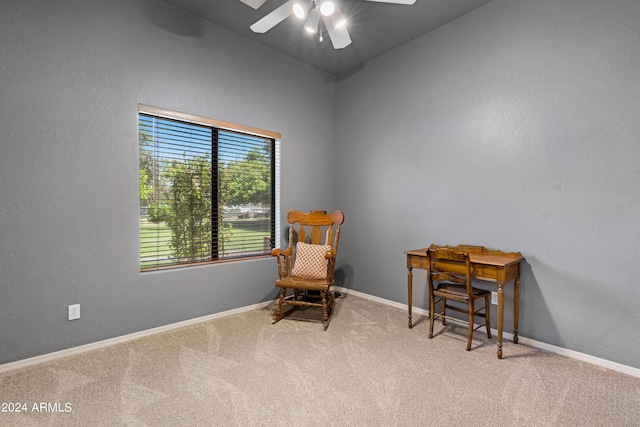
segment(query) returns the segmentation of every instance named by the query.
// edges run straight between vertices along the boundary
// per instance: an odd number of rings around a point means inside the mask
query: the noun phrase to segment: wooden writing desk
[[[502,340],[504,316],[504,284],[514,280],[514,343],[518,343],[518,331],[520,291],[519,270],[520,264],[524,259],[519,252],[507,253],[495,250],[489,250],[481,246],[459,245],[456,250],[469,253],[471,263],[476,273],[475,278],[482,280],[498,283],[498,303],[497,307],[498,317],[498,348],[497,353],[498,359],[502,358]],[[427,269],[426,247],[423,249],[411,250],[404,252],[407,256],[408,282],[408,326],[412,329],[412,268]]]

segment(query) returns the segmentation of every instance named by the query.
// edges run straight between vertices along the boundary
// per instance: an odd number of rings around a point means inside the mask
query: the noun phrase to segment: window
[[[276,143],[281,135],[275,133],[200,117],[139,105],[140,255],[141,271],[227,260],[245,259],[269,254],[275,243],[276,217]]]

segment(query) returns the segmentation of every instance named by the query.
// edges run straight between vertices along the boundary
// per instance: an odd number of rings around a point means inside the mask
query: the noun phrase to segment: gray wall
[[[138,180],[137,103],[143,103],[282,133],[282,213],[292,209],[333,209],[333,160],[335,85],[331,76],[154,0],[10,0],[3,0],[0,7],[0,364],[275,298],[276,267],[272,258],[140,275],[138,264]],[[81,303],[81,320],[67,321],[67,304]]]
[[[640,4],[635,0],[604,1],[598,0],[495,0],[480,9],[366,64],[363,70],[337,82],[337,204],[348,213],[349,227],[342,240],[341,253],[346,285],[363,292],[406,303],[406,274],[404,250],[438,244],[474,244],[507,251],[521,251],[527,260],[522,276],[520,336],[640,368],[640,290],[639,281],[640,250]],[[426,308],[424,290],[415,290],[413,301]],[[414,273],[414,288],[426,282],[423,273]],[[512,304],[513,293],[509,286],[507,304]],[[513,313],[509,309],[506,324],[511,326]]]

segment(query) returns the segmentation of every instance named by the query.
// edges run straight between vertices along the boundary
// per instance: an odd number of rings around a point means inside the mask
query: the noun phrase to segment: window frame
[[[275,232],[275,241],[271,244],[277,248],[279,244],[280,208],[280,149],[281,133],[206,117],[143,104],[138,104],[137,118],[142,114],[155,116],[213,128],[215,130],[223,130],[242,133],[274,140],[271,164],[274,193],[273,198],[273,204],[271,208],[272,220]],[[168,265],[160,265],[149,267],[141,267],[140,256],[140,240],[141,232],[139,227],[138,240],[138,265],[141,273],[180,268],[209,265],[222,263],[252,260],[270,257],[270,254],[263,254],[219,259],[216,254],[210,260]],[[138,135],[140,131],[140,122],[138,118]],[[141,189],[138,188],[138,195]],[[140,204],[138,210],[140,213]]]

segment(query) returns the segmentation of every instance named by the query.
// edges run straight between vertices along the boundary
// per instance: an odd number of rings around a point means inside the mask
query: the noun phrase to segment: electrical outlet
[[[497,292],[493,291],[491,293],[491,304],[496,305],[498,304],[498,297]]]
[[[75,320],[80,318],[80,304],[75,304],[73,305],[69,305],[68,308],[68,320]]]

